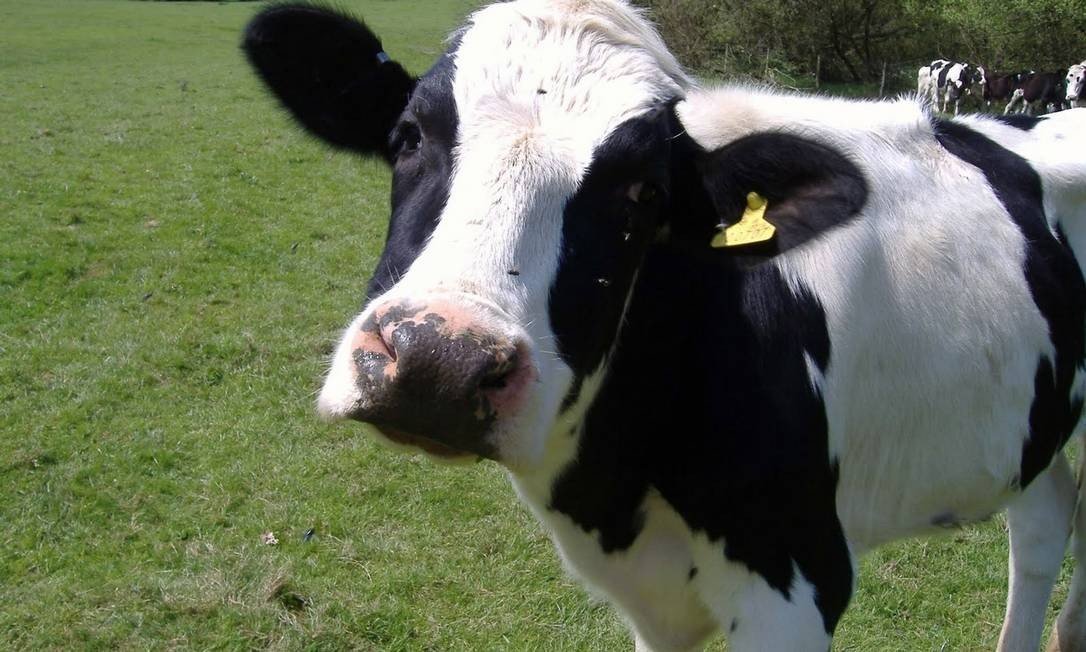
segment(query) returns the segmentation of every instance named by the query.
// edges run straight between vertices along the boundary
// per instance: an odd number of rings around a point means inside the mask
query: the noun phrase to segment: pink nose
[[[361,399],[348,417],[375,425],[391,438],[418,445],[418,438],[455,450],[493,458],[495,451],[485,437],[498,417],[516,410],[533,375],[527,346],[483,327],[473,312],[447,301],[435,300],[418,304],[401,301],[378,307],[353,336],[353,353]]]

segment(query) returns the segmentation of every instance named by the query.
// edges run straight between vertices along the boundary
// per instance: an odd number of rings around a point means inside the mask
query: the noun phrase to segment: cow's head
[[[282,5],[263,11],[248,26],[242,47],[267,84],[306,129],[334,145],[385,159],[393,168],[392,213],[386,245],[369,288],[368,303],[344,333],[319,398],[318,409],[324,416],[353,418],[373,424],[389,440],[447,458],[491,457],[515,468],[537,462],[558,419],[586,398],[613,343],[641,258],[662,228],[661,208],[669,191],[669,140],[675,133],[673,106],[689,82],[654,30],[633,8],[614,0],[526,0],[492,5],[473,14],[431,70],[416,80],[387,56],[375,34],[352,17],[311,5]]]
[[[1077,64],[1070,67],[1065,78],[1065,99],[1069,102],[1076,102],[1083,98],[1083,93],[1086,80],[1086,65],[1082,64]]]
[[[974,71],[972,77],[972,81],[970,87],[970,92],[979,95],[983,95],[987,87],[988,81],[987,73],[984,67],[978,65]]]

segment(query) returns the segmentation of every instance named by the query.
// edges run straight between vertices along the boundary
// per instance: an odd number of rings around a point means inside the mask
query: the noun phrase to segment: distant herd
[[[1051,112],[1084,105],[1085,95],[1086,61],[1071,65],[1067,69],[1050,72],[1019,71],[1015,72],[989,72],[981,65],[939,59],[918,68],[917,89],[919,97],[930,100],[932,106],[944,112],[949,112],[952,105],[954,114],[958,114],[963,100],[969,96],[978,98],[984,111],[997,110],[1005,101],[1004,114],[1017,113],[1034,114]]]

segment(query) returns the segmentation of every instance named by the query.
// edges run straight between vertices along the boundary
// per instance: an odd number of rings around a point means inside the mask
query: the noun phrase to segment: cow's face
[[[971,92],[978,92],[982,93],[987,86],[988,81],[986,71],[983,66],[977,66],[972,78]]]
[[[1065,79],[1065,89],[1066,87],[1065,99],[1069,102],[1077,102],[1083,95],[1084,80],[1086,80],[1086,66],[1082,65],[1074,65],[1069,69]]]
[[[686,81],[677,64],[648,25],[625,4],[608,0],[526,1],[493,5],[476,13],[435,66],[416,83],[386,57],[369,30],[346,17],[311,7],[280,7],[261,13],[248,29],[245,46],[251,60],[286,105],[298,114],[292,95],[336,97],[336,89],[323,89],[322,55],[307,51],[298,34],[318,35],[322,49],[353,61],[358,79],[341,81],[339,94],[351,97],[369,83],[368,93],[348,108],[315,107],[316,115],[298,115],[303,125],[322,124],[323,114],[390,114],[390,103],[399,117],[386,127],[387,144],[349,148],[383,155],[393,167],[392,215],[385,249],[369,288],[369,302],[344,333],[319,398],[319,411],[330,418],[347,417],[372,423],[386,439],[444,458],[492,458],[518,469],[538,463],[556,423],[584,404],[612,346],[641,258],[660,228],[661,209],[667,193],[671,103],[682,95]],[[403,79],[374,88],[371,80],[390,73],[393,65]],[[299,69],[292,88],[275,84],[285,69]],[[339,144],[355,142],[342,135],[327,140]]]

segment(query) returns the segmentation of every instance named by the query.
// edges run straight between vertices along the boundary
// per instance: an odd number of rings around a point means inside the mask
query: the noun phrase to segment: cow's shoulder
[[[837,470],[827,448],[826,420],[818,383],[831,356],[825,316],[814,296],[786,280],[771,264],[740,271],[710,257],[691,256],[679,248],[663,245],[651,252],[644,263],[608,371],[578,430],[567,436],[576,440],[576,455],[554,475],[548,492],[537,496],[557,538],[575,542],[587,535],[600,554],[622,560],[637,556],[657,536],[652,508],[655,495],[680,516],[692,539],[725,546],[719,564],[736,564],[754,573],[769,591],[788,598],[793,587],[810,583],[823,598],[821,606],[827,629],[832,629],[847,600],[852,575],[847,546],[835,512],[834,491]]]

